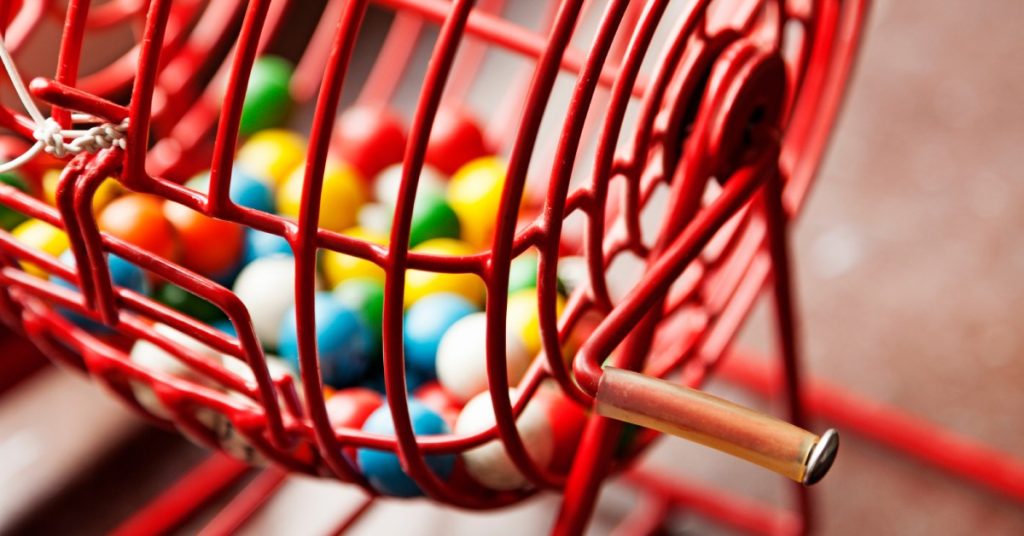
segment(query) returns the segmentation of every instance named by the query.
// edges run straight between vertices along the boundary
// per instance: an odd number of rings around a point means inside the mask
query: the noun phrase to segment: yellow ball
[[[542,342],[540,333],[538,307],[537,302],[538,298],[536,289],[529,288],[518,291],[509,296],[507,307],[506,323],[508,332],[519,335],[530,356],[536,355],[542,348]],[[565,301],[561,296],[556,294],[556,315],[561,315],[565,305]]]
[[[359,210],[368,198],[364,184],[355,170],[345,164],[329,162],[325,170],[320,207],[319,225],[326,229],[341,232],[356,225]],[[297,218],[301,203],[304,178],[304,166],[295,170],[277,192],[277,209],[281,215]]]
[[[24,222],[12,231],[13,237],[20,242],[35,249],[40,250],[54,257],[59,257],[69,246],[69,241],[65,232],[60,229],[40,220],[33,219]],[[22,267],[28,274],[47,279],[49,274],[34,264],[23,262]]]
[[[490,246],[495,228],[498,210],[500,206],[507,166],[503,160],[495,157],[483,157],[471,161],[458,170],[452,177],[449,183],[447,192],[449,204],[457,214],[461,227],[463,240],[475,248],[482,249]]]
[[[300,168],[305,159],[306,147],[306,141],[299,135],[283,129],[267,129],[258,132],[248,139],[238,151],[235,162],[240,168],[256,177],[261,178],[275,187],[284,183],[291,175],[296,168]]]
[[[404,304],[407,307],[424,297],[431,294],[443,292],[448,292],[460,295],[472,303],[479,305],[483,305],[486,295],[486,288],[482,280],[474,274],[465,273],[457,274],[438,273],[416,270],[409,270],[406,277]],[[450,256],[463,256],[472,255],[475,251],[468,245],[461,241],[443,238],[426,241],[416,247],[411,251],[445,255]]]
[[[124,191],[117,179],[108,178],[101,182],[94,195],[92,205],[94,212],[98,213],[112,201],[123,193]],[[50,169],[43,174],[42,181],[43,194],[46,202],[53,206],[56,206],[56,192],[62,170],[60,169]]]
[[[385,279],[385,272],[380,266],[368,260],[330,250],[324,250],[321,255],[321,269],[330,289],[347,280],[359,278],[369,278],[383,283]],[[388,243],[388,236],[359,227],[353,227],[342,232],[347,236],[383,246]]]

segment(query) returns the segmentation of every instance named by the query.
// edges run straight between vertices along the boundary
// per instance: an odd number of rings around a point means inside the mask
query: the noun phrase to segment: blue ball
[[[370,363],[371,357],[370,350],[372,343],[371,333],[356,312],[351,311],[338,302],[327,292],[318,292],[315,297],[316,334],[319,354],[319,360],[323,381],[332,387],[341,388],[356,385],[364,375]],[[295,309],[294,305],[285,314],[280,330],[278,350],[279,355],[297,370],[299,370]]]
[[[241,206],[264,212],[274,212],[274,196],[270,186],[253,175],[236,166],[232,171],[231,184],[229,188],[229,198],[235,203]],[[188,186],[199,191],[208,192],[209,174],[206,173],[189,181]]]
[[[364,448],[357,451],[357,462],[360,469],[372,487],[382,494],[400,497],[415,497],[423,494],[417,485],[402,469],[399,458],[395,453]],[[449,433],[449,429],[443,418],[416,400],[409,399],[409,410],[413,429],[417,435],[433,435]],[[364,424],[363,431],[385,435],[394,435],[394,428],[390,408],[385,404],[374,412]],[[426,461],[429,468],[441,479],[447,479],[452,473],[455,462],[455,456],[451,454],[426,456]]]
[[[228,319],[224,318],[224,319],[215,320],[210,326],[232,337],[237,337],[237,333],[232,322]]]
[[[291,256],[293,252],[287,240],[280,236],[251,228],[247,228],[246,233],[243,264],[247,264],[257,259],[276,254],[285,254]]]
[[[129,289],[141,294],[148,294],[150,290],[150,285],[143,270],[130,262],[114,254],[107,254],[106,257],[112,282],[115,286]],[[110,331],[107,327],[84,316],[62,308],[61,311],[64,316],[76,324],[90,331],[100,333]],[[72,250],[67,250],[58,258],[62,263],[71,267],[77,266]],[[78,286],[71,282],[61,278],[53,277],[52,282],[57,285],[78,292]]]
[[[455,322],[477,310],[472,304],[460,296],[450,293],[436,293],[425,297],[412,305],[405,315],[403,336],[406,361],[408,367],[412,368],[425,379],[436,379],[436,354],[441,339],[445,333]]]
[[[408,366],[405,367],[405,381],[407,393],[412,393],[423,384],[430,380],[422,374]],[[383,372],[379,370],[368,375],[360,384],[360,386],[368,388],[378,392],[382,394],[386,394],[386,389]]]

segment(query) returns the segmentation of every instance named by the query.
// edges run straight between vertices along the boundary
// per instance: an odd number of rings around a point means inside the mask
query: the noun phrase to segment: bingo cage
[[[290,472],[315,475],[366,488],[369,497],[413,494],[466,509],[499,509],[546,489],[564,494],[555,533],[583,532],[602,483],[668,432],[747,459],[798,482],[799,512],[778,519],[718,495],[685,492],[653,477],[639,484],[752,531],[807,531],[810,514],[805,487],[823,477],[837,452],[837,435],[806,432],[791,288],[787,230],[808,192],[842,97],[867,9],[865,0],[536,1],[534,26],[510,19],[504,0],[328,0],[315,6],[288,0],[111,0],[0,0],[6,91],[1,109],[5,180],[0,186],[3,216],[0,314],[61,366],[83,372],[141,414],[245,463],[272,467],[255,483],[267,493]],[[769,289],[775,314],[787,413],[783,422],[698,390],[728,356],[731,340],[763,289]],[[456,352],[477,360],[456,366],[456,391],[476,379],[480,393],[414,388],[407,339],[411,305],[430,296],[414,283],[425,280],[453,292],[473,288],[479,320],[454,343]],[[255,205],[235,195],[245,145],[287,122],[309,138],[292,168],[290,211]],[[326,256],[379,278],[378,333],[355,346],[319,329],[337,314],[319,300],[339,279],[322,275]],[[468,248],[417,247],[418,208],[433,188],[451,193],[466,163],[482,157],[498,176],[468,173],[455,215]],[[242,275],[213,273],[211,256],[230,249],[235,230],[277,242],[286,261],[238,291]],[[62,24],[55,74],[38,73],[22,59],[25,44],[42,25]],[[524,307],[509,291],[525,278],[533,287],[525,310],[534,327],[526,364],[513,371],[511,310]],[[373,203],[338,202],[328,190],[336,159],[356,172]],[[244,465],[220,455],[190,481],[195,502]],[[215,519],[214,533],[236,529],[259,503],[256,490]],[[166,530],[182,515],[178,507],[155,507],[134,520],[134,530]],[[244,157],[272,175],[283,170],[284,149],[266,144]],[[122,28],[131,36],[124,49],[104,60],[91,36]],[[262,315],[290,305],[291,335],[264,336]],[[371,454],[401,469],[397,488],[368,473]],[[479,114],[466,112],[473,87],[500,78]],[[484,417],[468,428],[456,423],[472,395],[482,395]],[[290,58],[285,81],[273,78],[261,62],[270,56]],[[324,222],[331,218],[378,229],[377,240]],[[152,200],[109,217],[110,206],[129,195]],[[546,415],[547,438],[523,422],[539,406]],[[369,403],[360,382],[375,374],[379,399]],[[648,511],[632,520],[634,530],[660,519]],[[142,274],[130,284],[121,276],[126,263]],[[487,67],[500,58],[517,63],[497,73]],[[186,308],[165,297],[172,291],[191,300]],[[430,427],[418,422],[424,410],[439,416]],[[267,355],[291,353],[292,369]],[[140,344],[160,359],[136,358]],[[174,233],[171,250],[159,240]],[[430,219],[429,233],[445,226]]]

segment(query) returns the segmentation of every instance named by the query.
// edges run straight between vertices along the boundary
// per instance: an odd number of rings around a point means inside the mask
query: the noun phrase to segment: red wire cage
[[[563,472],[537,466],[528,455],[514,421],[546,381],[555,382],[566,396],[586,409],[594,405],[605,364],[696,387],[713,374],[755,300],[771,280],[785,373],[789,421],[804,423],[788,268],[787,227],[807,194],[835,117],[866,13],[864,0],[696,0],[674,10],[667,0],[596,3],[574,0],[549,3],[538,31],[504,18],[502,0],[377,0],[328,0],[312,33],[290,32],[299,3],[286,1],[121,0],[104,3],[0,0],[5,42],[16,58],[30,35],[48,20],[64,20],[55,76],[31,80],[31,96],[52,106],[52,118],[68,129],[72,114],[89,114],[102,123],[126,126],[124,144],[66,158],[53,207],[14,188],[0,187],[0,203],[67,231],[77,271],[1,232],[0,313],[56,362],[84,371],[147,417],[171,425],[213,449],[223,448],[217,432],[196,416],[210,411],[240,434],[258,456],[292,472],[329,477],[370,488],[342,451],[358,446],[395,451],[406,471],[432,500],[471,509],[498,508],[546,489],[565,490],[557,531],[582,532],[602,482],[649,446],[660,434],[642,430],[624,452],[615,448],[625,424],[599,415],[589,417],[572,466]],[[155,195],[207,215],[286,238],[296,257],[295,291],[301,372],[299,381],[270,373],[246,307],[228,288],[99,230],[91,208],[97,187],[112,176],[128,190]],[[404,277],[411,270],[475,274],[486,286],[488,382],[497,425],[478,434],[417,437],[410,424],[402,351]],[[526,60],[487,118],[488,141],[496,153],[507,155],[508,169],[493,241],[487,251],[459,257],[408,251],[409,227],[427,142],[439,109],[464,104],[489,54],[497,50]],[[389,246],[382,246],[317,227],[324,170],[343,92],[361,81],[350,65],[369,11],[394,15],[355,101],[365,106],[388,106],[404,83],[417,86]],[[332,427],[325,408],[314,333],[314,274],[321,249],[372,261],[386,270],[382,364],[395,426],[394,438]],[[239,206],[228,195],[247,83],[256,57],[284,42],[304,44],[290,89],[294,99],[313,110],[301,209],[296,220]],[[538,252],[538,310],[542,349],[511,400],[505,365],[505,321],[510,261],[530,250]],[[113,253],[219,307],[236,329],[233,337],[111,282],[104,254]],[[465,479],[439,480],[426,466],[425,455],[461,452],[498,438],[532,488],[497,493]],[[86,76],[79,73],[85,35],[125,24],[137,30],[137,41],[124,55]],[[146,340],[170,352],[204,380],[169,377],[131,362],[126,353],[135,340]],[[250,377],[227,369],[153,330],[152,322],[164,323],[250,365]],[[586,272],[560,316],[556,310],[557,266],[567,256],[582,257]],[[639,259],[645,276],[620,297],[613,291],[609,267],[626,255]],[[0,113],[11,146],[35,138],[36,125],[25,115],[6,105]],[[417,45],[434,27],[438,28],[422,80],[407,81]],[[150,415],[134,397],[131,384],[149,385],[170,415]],[[73,310],[113,329],[102,337],[83,331],[57,310]],[[58,287],[21,269],[26,262],[78,285],[80,292]],[[660,194],[668,206],[652,234],[640,220]],[[197,192],[181,184],[201,169],[210,169],[209,192]],[[567,74],[572,97],[559,109],[552,98],[554,86]],[[589,41],[577,35],[588,12],[598,21]],[[572,360],[561,358],[576,343]]]

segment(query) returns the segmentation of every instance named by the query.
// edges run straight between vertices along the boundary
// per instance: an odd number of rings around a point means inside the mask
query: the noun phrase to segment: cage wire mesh
[[[696,388],[712,373],[769,278],[781,300],[779,329],[789,374],[789,419],[803,425],[788,300],[785,230],[806,196],[828,137],[856,45],[866,2],[781,0],[507,3],[500,0],[330,0],[314,9],[295,1],[58,1],[0,1],[9,68],[27,81],[26,103],[49,113],[35,114],[7,90],[0,113],[8,161],[34,150],[16,166],[30,179],[25,189],[0,184],[0,205],[64,231],[74,266],[4,230],[0,313],[56,362],[85,372],[143,415],[246,461],[374,488],[353,460],[354,449],[393,451],[419,490],[436,501],[476,510],[512,504],[541,490],[565,489],[567,528],[583,522],[601,481],[647,448],[661,434],[604,417],[615,416],[667,431],[657,408],[678,410],[677,391],[648,396],[645,380],[606,381],[608,366]],[[298,371],[276,368],[254,327],[252,309],[224,282],[101,229],[92,205],[110,176],[123,191],[147,194],[214,219],[283,238],[292,254]],[[473,433],[417,434],[412,423],[402,338],[407,280],[423,273],[467,274],[481,289],[492,425]],[[326,252],[372,263],[385,275],[379,356],[372,363],[382,371],[393,436],[332,423],[316,341],[318,261]],[[486,154],[503,158],[504,186],[477,249],[453,254],[409,249],[410,227],[429,164],[432,132],[463,115],[479,118]],[[296,60],[287,90],[295,107],[288,124],[308,137],[297,213],[290,217],[241,205],[231,197],[236,150],[253,134],[244,128],[246,93],[256,60],[274,52]],[[346,126],[338,113],[353,110],[388,110],[408,124],[393,205],[382,220],[390,235],[381,243],[318,225],[330,205],[321,205],[325,171]],[[509,377],[506,327],[511,265],[535,255],[537,350],[521,377]],[[576,456],[559,467],[535,461],[515,419],[546,397],[576,409],[577,433],[557,446]],[[489,489],[460,471],[444,479],[431,470],[431,457],[459,454],[497,440],[528,485],[508,490]],[[111,281],[110,253],[139,268],[153,284],[176,286],[218,310],[232,327],[226,331]],[[54,68],[32,61],[33,35],[60,35]],[[161,368],[129,358],[136,340],[159,348],[176,363]],[[61,166],[48,204],[39,176]],[[186,180],[209,169],[206,187],[188,187]]]

